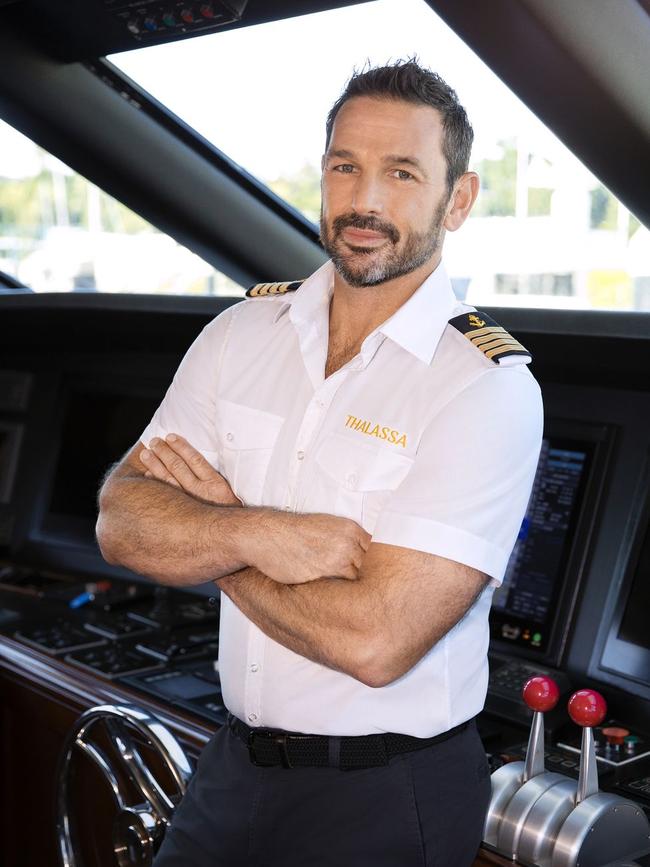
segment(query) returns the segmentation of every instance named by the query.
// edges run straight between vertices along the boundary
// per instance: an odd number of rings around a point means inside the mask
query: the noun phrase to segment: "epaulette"
[[[274,282],[257,284],[249,288],[246,292],[246,297],[256,297],[272,295],[278,295],[297,290],[304,280],[299,281],[279,282]]]
[[[499,365],[506,358],[511,359],[505,364],[528,363],[532,360],[532,355],[520,342],[486,314],[478,310],[473,312],[461,314],[449,320],[449,324],[461,332],[478,349],[484,353],[486,357]]]

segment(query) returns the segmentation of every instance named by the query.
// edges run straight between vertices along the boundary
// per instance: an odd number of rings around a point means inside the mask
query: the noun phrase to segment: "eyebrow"
[[[411,166],[419,171],[426,177],[428,174],[422,164],[414,157],[396,154],[390,154],[385,156],[382,160],[383,164],[398,164]],[[327,158],[355,159],[355,155],[352,151],[345,149],[330,150],[326,155]]]
[[[348,159],[353,159],[355,155],[351,151],[344,149],[339,149],[335,150],[328,150],[325,157],[332,157]]]
[[[396,154],[391,154],[384,157],[383,162],[387,164],[392,163],[408,165],[416,169],[425,175],[427,174],[423,165],[414,157]]]

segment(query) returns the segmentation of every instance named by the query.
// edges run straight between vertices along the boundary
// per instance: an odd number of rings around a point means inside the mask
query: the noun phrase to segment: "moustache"
[[[392,243],[397,244],[400,238],[400,233],[394,225],[383,221],[375,217],[355,214],[340,215],[334,219],[332,225],[333,232],[335,237],[339,236],[345,228],[353,228],[381,233],[387,236]]]

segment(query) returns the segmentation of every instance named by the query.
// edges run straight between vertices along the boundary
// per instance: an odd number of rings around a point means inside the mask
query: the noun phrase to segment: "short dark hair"
[[[446,176],[447,189],[449,196],[456,181],[468,168],[474,134],[466,113],[456,94],[437,73],[420,66],[416,57],[380,67],[370,67],[353,74],[342,93],[330,110],[326,123],[326,150],[329,145],[336,116],[345,102],[354,97],[363,96],[385,99],[401,100],[415,104],[427,105],[439,111],[442,116],[443,130],[442,148],[447,167]]]

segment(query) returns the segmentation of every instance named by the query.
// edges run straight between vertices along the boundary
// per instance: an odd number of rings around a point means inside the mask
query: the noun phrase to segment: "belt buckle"
[[[279,732],[268,729],[253,729],[248,733],[247,746],[251,763],[259,767],[272,767],[276,764],[259,761],[255,751],[255,736],[264,737],[265,739],[277,744],[279,748],[282,767],[289,769],[293,767],[289,758],[287,748],[287,742],[288,734]]]

